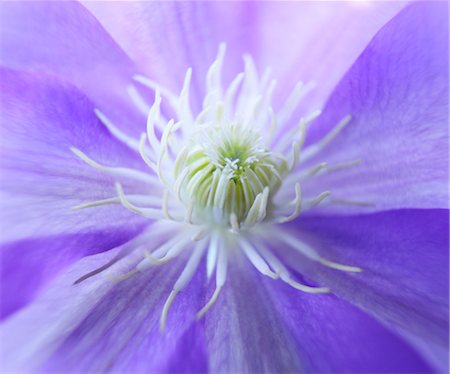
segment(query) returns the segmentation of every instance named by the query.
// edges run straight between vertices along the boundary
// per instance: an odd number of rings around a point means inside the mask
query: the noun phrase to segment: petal
[[[105,3],[85,1],[84,5],[95,15],[121,46],[149,75],[173,88],[181,85],[184,73],[189,66],[194,67],[194,78],[197,94],[203,91],[203,77],[217,52],[219,43],[226,42],[230,50],[225,70],[236,74],[241,68],[241,54],[250,53],[255,59],[258,67],[261,71],[269,66],[273,67],[275,78],[279,79],[280,95],[284,96],[297,80],[316,80],[321,84],[317,94],[322,104],[328,94],[377,30],[403,6],[403,2],[398,2],[358,6],[353,3],[279,2],[152,2]],[[154,35],[165,35],[163,39]]]
[[[210,354],[210,371],[215,372],[393,372],[407,371],[430,372],[429,368],[413,350],[394,334],[385,329],[382,325],[355,307],[332,295],[316,295],[304,294],[278,281],[274,281],[256,274],[253,268],[242,266],[233,272],[218,302],[206,316],[206,337]]]
[[[324,189],[331,190],[335,198],[365,202],[372,206],[356,206],[352,209],[346,206],[326,206],[327,210],[343,212],[356,211],[365,212],[384,209],[429,207],[443,208],[448,206],[448,43],[447,31],[448,22],[446,4],[439,2],[413,3],[379,32],[337,88],[318,122],[312,126],[312,141],[349,114],[353,117],[350,123],[325,150],[309,161],[309,165],[324,161],[333,164],[362,159],[362,165],[342,171],[325,174],[305,182],[305,193],[316,194]]]
[[[294,338],[284,325],[284,321],[277,312],[267,295],[267,291],[253,268],[244,263],[241,267],[230,266],[228,271],[227,282],[216,303],[205,316],[205,336],[207,343],[209,355],[209,368],[211,372],[245,372],[249,373],[262,372],[302,372],[302,364]]]
[[[84,163],[69,148],[76,147],[100,163],[112,166],[123,166],[145,171],[145,165],[138,154],[130,150],[111,136],[107,130],[95,116],[93,104],[75,88],[48,76],[35,76],[2,69],[0,77],[2,84],[0,107],[2,123],[1,132],[2,205],[3,241],[11,241],[19,239],[82,231],[130,227],[142,221],[139,217],[118,205],[75,211],[70,208],[79,204],[104,198],[117,196],[113,185],[114,179]],[[141,182],[133,181],[129,183],[136,188],[149,188]]]
[[[32,301],[42,288],[63,269],[82,257],[95,253],[104,251],[117,247],[136,235],[138,231],[126,226],[120,229],[95,231],[94,228],[87,233],[78,233],[27,239],[1,245],[0,281],[0,292],[2,296],[2,302],[0,306],[0,319],[6,318]]]
[[[1,55],[0,60],[2,66],[20,70],[54,74],[78,87],[118,126],[122,126],[125,131],[135,128],[138,134],[143,130],[140,124],[142,119],[136,111],[126,91],[132,76],[136,71],[134,65],[91,14],[78,2],[66,2],[62,3],[47,1],[45,2],[1,2],[0,7],[0,22],[2,26],[2,36],[0,40]]]
[[[100,274],[77,285],[73,284],[74,280],[105,263],[115,255],[114,251],[84,258],[65,272],[31,305],[7,321],[2,328],[3,353],[2,369],[48,372],[87,372],[111,371],[124,372],[160,372],[176,368],[182,358],[187,367],[196,368],[201,371],[206,371],[206,357],[201,355],[202,336],[199,332],[200,324],[192,325],[196,311],[201,307],[199,294],[203,280],[203,272],[197,272],[190,284],[173,303],[164,333],[159,332],[159,318],[164,303],[184,263],[179,261],[166,266],[156,267],[122,282],[113,281]],[[108,270],[109,275],[117,275],[128,271],[141,255],[131,254]],[[196,346],[200,347],[184,357],[184,353]]]
[[[404,7],[405,1],[373,2],[368,1],[363,4],[355,1],[343,2],[315,2],[311,1],[289,2],[260,2],[255,6],[257,15],[254,27],[259,36],[258,41],[258,61],[263,67],[268,66],[273,67],[281,97],[286,96],[295,83],[300,80],[304,82],[316,82],[316,87],[300,106],[300,111],[322,108],[328,96],[377,31]]]
[[[2,303],[2,316],[9,314],[29,301],[43,285],[66,266],[82,256],[110,249],[126,241],[141,231],[148,221],[118,205],[112,205],[76,211],[71,209],[76,205],[109,197],[116,196],[113,179],[87,165],[70,151],[71,145],[80,148],[94,159],[110,165],[142,167],[142,163],[136,155],[112,137],[94,115],[92,103],[73,87],[48,76],[37,76],[1,69],[0,74],[2,89],[0,100],[1,134],[0,138],[1,202],[2,241],[1,258],[2,288],[5,299]],[[139,191],[149,191],[149,187],[141,186]],[[134,190],[141,185],[133,183]]]
[[[311,263],[303,257],[291,257],[290,252],[283,251],[284,255],[290,257],[289,263],[302,273],[308,275],[321,285],[329,287],[337,295],[355,304],[401,333],[416,345],[436,347],[444,351],[448,351],[448,263],[449,219],[447,210],[400,210],[356,216],[329,216],[305,217],[290,228],[303,241],[307,242],[326,259],[348,265],[357,266],[364,270],[360,273],[347,273]]]
[[[104,3],[87,1],[83,3],[99,20],[121,46],[148,75],[159,83],[177,92],[181,89],[186,70],[193,66],[192,88],[194,92],[192,100],[201,103],[203,99],[206,73],[214,60],[221,42],[229,43],[227,62],[224,69],[229,78],[243,68],[241,56],[244,52],[251,52],[251,38],[247,36],[253,33],[246,17],[251,17],[252,7],[240,2],[226,4],[203,2],[114,2]],[[243,35],[244,29],[247,35]]]

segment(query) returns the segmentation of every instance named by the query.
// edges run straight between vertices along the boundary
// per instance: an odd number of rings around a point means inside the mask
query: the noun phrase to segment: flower
[[[448,346],[448,154],[448,67],[447,14],[442,3],[368,4],[368,8],[348,4],[272,3],[59,3],[18,3],[2,3],[2,100],[2,242],[2,364],[6,370],[37,371],[310,371],[422,371],[445,370]],[[331,20],[336,28],[313,34],[318,50],[305,43],[299,49],[292,47],[294,29],[305,34]],[[264,49],[255,49],[254,35],[241,38],[249,29],[261,32]],[[295,84],[293,79],[308,72],[317,83]],[[247,49],[242,74],[237,56]],[[337,39],[336,32],[351,19],[353,23]],[[321,67],[321,49],[332,56]],[[333,51],[334,42],[346,46]],[[264,70],[270,61],[274,71]],[[280,76],[277,87],[272,77]]]

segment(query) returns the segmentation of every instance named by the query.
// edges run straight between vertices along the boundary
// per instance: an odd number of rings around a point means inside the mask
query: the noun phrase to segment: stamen
[[[197,314],[196,318],[197,320],[203,317],[215,303],[226,280],[227,274],[227,251],[223,248],[219,248],[219,253],[217,266],[216,277],[216,287],[214,292],[211,298],[207,303]]]
[[[186,125],[191,124],[194,122],[189,102],[189,90],[191,79],[192,74],[192,70],[193,69],[189,68],[186,73],[184,83],[178,101],[178,111],[177,109],[178,118]]]
[[[205,247],[203,244],[199,243],[195,248],[186,265],[181,274],[177,280],[163,308],[160,321],[160,330],[164,331],[166,324],[168,313],[173,302],[178,293],[182,291],[186,286],[192,278],[197,268],[204,251]]]
[[[159,84],[152,80],[148,78],[141,75],[135,75],[134,74],[133,79],[138,82],[150,89],[156,93],[158,91],[167,98],[168,98],[170,103],[175,107],[178,101],[178,100],[177,96],[170,91],[159,85]]]
[[[258,241],[258,249],[261,254],[267,262],[272,269],[279,275],[281,280],[296,289],[306,293],[318,294],[323,293],[329,293],[330,289],[326,287],[314,287],[305,285],[293,280],[285,266],[277,259],[265,245]]]
[[[306,149],[303,154],[304,160],[306,160],[312,157],[325,148],[351,121],[351,116],[347,115],[320,141],[316,144],[312,145]]]
[[[156,138],[155,129],[155,124],[157,123],[160,116],[160,108],[161,100],[160,91],[158,88],[155,92],[155,100],[149,112],[148,112],[146,128],[147,132],[147,136],[152,148],[153,152],[157,155],[160,150],[160,141]]]
[[[73,210],[79,210],[89,208],[106,205],[115,204],[121,204],[121,200],[117,197],[109,198],[80,204],[71,208]],[[139,204],[143,204],[156,205],[160,203],[160,199],[158,197],[146,195],[127,195],[127,199],[131,202]]]
[[[143,160],[150,168],[156,172],[157,170],[157,168],[155,164],[148,156],[145,149],[145,143],[147,139],[147,135],[144,133],[142,133],[140,138],[139,147],[139,152]]]
[[[133,150],[138,150],[138,142],[134,139],[130,137],[123,132],[112,123],[100,110],[96,108],[94,112],[97,117],[105,126],[108,130],[112,136]]]
[[[312,113],[305,117],[301,117],[299,121],[297,126],[295,126],[290,130],[285,132],[278,141],[275,145],[275,148],[280,152],[284,152],[291,143],[293,138],[295,138],[298,132],[298,138],[296,141],[299,145],[300,151],[304,143],[306,137],[306,133],[309,126],[315,119],[321,115],[321,110],[316,110],[312,112]]]
[[[218,238],[216,233],[212,233],[207,256],[207,278],[210,279],[216,265],[217,256],[218,252]]]
[[[293,202],[295,206],[294,212],[290,215],[286,217],[282,217],[278,219],[278,222],[283,223],[285,223],[291,221],[297,217],[300,214],[301,210],[301,204],[302,200],[301,195],[301,188],[299,183],[295,183],[295,198]]]
[[[177,221],[181,221],[181,219],[177,219],[172,216],[169,212],[169,206],[168,208],[169,202],[169,192],[166,188],[163,192],[162,206],[161,207],[163,213],[165,218],[170,220]]]
[[[163,176],[162,167],[162,162],[164,158],[168,153],[168,138],[171,133],[173,130],[175,124],[173,120],[172,121],[171,119],[164,130],[161,140],[160,146],[160,151],[159,156],[157,162],[157,172],[160,179],[162,183],[166,186],[168,186],[168,182],[166,178]]]
[[[291,248],[295,249],[306,257],[314,261],[320,262],[322,264],[328,267],[346,272],[362,272],[362,269],[358,267],[341,264],[322,258],[316,251],[309,246],[302,242],[285,231],[284,234],[280,233],[280,239],[290,246]]]
[[[122,185],[118,182],[115,183],[115,184],[118,195],[119,198],[122,205],[129,210],[136,213],[141,215],[147,218],[156,219],[162,219],[161,211],[159,209],[145,208],[141,208],[134,205],[129,202],[126,197],[123,190]]]
[[[325,199],[329,196],[331,195],[331,191],[325,191],[321,193],[318,196],[311,200],[307,202],[306,207],[305,205],[305,210],[309,210],[318,205]]]
[[[259,193],[256,197],[250,209],[244,222],[245,225],[250,226],[256,223],[261,221],[265,217],[266,213],[267,202],[268,196],[268,188],[266,187],[263,192]]]
[[[235,213],[232,213],[230,216],[230,223],[232,228],[232,232],[236,234],[240,233],[239,232],[239,223],[237,217]]]
[[[116,275],[109,275],[108,273],[107,277],[110,281],[115,282],[122,282],[129,279],[135,275],[139,273],[139,271],[135,268],[124,274]]]
[[[304,201],[299,181],[323,173],[353,167],[359,164],[360,160],[331,165],[325,161],[303,172],[299,167],[300,159],[312,157],[330,143],[350,121],[350,116],[343,118],[322,140],[302,151],[308,126],[322,112],[316,111],[301,118],[296,127],[288,127],[299,103],[315,84],[297,84],[277,116],[271,106],[272,97],[276,84],[268,67],[260,77],[251,56],[244,55],[245,71],[234,78],[228,87],[223,87],[221,80],[225,54],[225,44],[221,44],[216,58],[206,75],[206,93],[200,113],[193,113],[189,98],[192,75],[192,68],[187,70],[178,96],[145,77],[137,75],[132,78],[154,92],[154,103],[149,107],[137,84],[130,84],[127,88],[128,95],[139,110],[147,115],[146,129],[136,141],[116,126],[99,110],[95,108],[95,114],[113,136],[139,153],[142,159],[151,170],[146,173],[133,169],[101,165],[76,148],[70,148],[79,158],[92,167],[115,177],[117,196],[77,205],[74,210],[121,203],[126,209],[153,220],[161,220],[161,227],[169,228],[164,242],[158,241],[147,251],[141,239],[131,250],[143,251],[143,257],[128,273],[113,277],[116,281],[127,279],[154,266],[165,264],[185,251],[192,250],[184,267],[162,309],[160,320],[161,332],[165,328],[170,308],[179,292],[190,282],[207,248],[206,269],[208,281],[215,270],[215,288],[210,298],[196,316],[199,320],[216,302],[227,278],[228,257],[234,248],[226,248],[225,244],[234,243],[260,273],[274,279],[279,279],[295,289],[309,293],[325,293],[331,291],[326,287],[313,287],[294,280],[287,268],[255,235],[275,237],[307,258],[330,268],[347,272],[360,272],[360,268],[334,262],[321,257],[315,250],[286,232],[271,226],[269,230],[258,228],[262,222],[269,224],[289,222],[297,218],[301,211],[313,208],[330,195],[329,191],[323,192],[314,198]],[[128,178],[151,184],[149,196],[136,194],[125,195],[120,177]],[[123,257],[125,252],[121,253],[103,266],[78,279],[77,283],[103,271]],[[177,115],[168,121],[162,113],[162,96],[168,101],[170,112]],[[329,199],[330,204],[362,205],[366,203],[340,199]],[[275,197],[283,202],[280,206],[274,201]],[[294,185],[295,199],[291,196]],[[155,184],[159,187],[155,195]]]
[[[290,171],[294,170],[297,166],[300,160],[300,146],[297,142],[293,142],[292,145],[292,162],[290,167]]]
[[[283,108],[279,111],[278,117],[281,123],[287,123],[302,99],[316,86],[315,82],[309,82],[305,85],[304,83],[300,81],[296,85],[290,95],[286,100]]]
[[[239,241],[240,246],[243,250],[246,256],[259,272],[273,279],[277,279],[278,275],[270,270],[269,268],[262,258],[251,244],[245,239],[241,238]]]
[[[362,272],[362,269],[358,267],[345,265],[333,262],[323,258],[320,258],[319,261],[322,264],[328,267],[346,272]]]
[[[172,290],[170,294],[163,307],[160,320],[160,330],[162,333],[165,329],[168,314],[169,310],[179,291],[173,290]]]
[[[110,167],[104,166],[98,163],[90,158],[84,153],[78,149],[74,147],[70,147],[70,150],[82,160],[90,166],[96,169],[101,171],[112,175],[118,177],[123,177],[138,180],[146,183],[155,184],[156,179],[152,176],[148,174],[132,169],[120,167]]]
[[[142,114],[147,115],[151,108],[147,103],[142,97],[134,85],[131,84],[127,86],[127,92],[133,102],[140,111]]]
[[[161,246],[153,253],[147,253],[144,259],[137,266],[138,270],[142,271],[154,265],[162,265],[168,262],[179,255],[186,246],[192,239],[188,237],[184,236],[185,237],[179,238],[174,244],[171,240],[169,246],[168,242]]]

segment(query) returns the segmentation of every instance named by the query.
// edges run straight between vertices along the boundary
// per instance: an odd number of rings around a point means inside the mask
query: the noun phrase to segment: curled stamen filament
[[[92,167],[103,172],[110,174],[117,177],[123,177],[133,179],[152,184],[156,184],[157,180],[156,178],[148,174],[141,172],[137,170],[128,168],[120,167],[110,167],[102,165],[88,157],[85,153],[74,147],[70,147],[71,151],[87,164]]]
[[[175,298],[181,290],[183,290],[192,278],[202,257],[203,253],[205,249],[204,243],[199,243],[195,246],[194,250],[181,274],[177,280],[167,300],[164,305],[161,315],[160,322],[160,330],[164,331],[166,324],[168,313],[171,306]]]
[[[300,183],[296,183],[295,186],[295,198],[293,202],[295,207],[295,208],[292,214],[286,217],[282,217],[278,219],[278,222],[283,223],[285,223],[291,221],[297,217],[300,214],[301,210],[301,204],[302,200],[301,195],[301,190]]]
[[[257,246],[258,250],[267,262],[271,268],[275,270],[277,274],[279,274],[281,280],[289,285],[294,288],[303,292],[316,294],[319,293],[329,293],[330,289],[326,287],[314,287],[305,285],[293,280],[290,275],[288,271],[281,261],[267,249],[259,240]]]
[[[227,252],[225,248],[219,247],[218,250],[218,255],[216,275],[216,287],[214,292],[211,298],[206,304],[197,314],[196,319],[202,318],[204,314],[206,314],[216,301],[225,282],[227,277],[227,263],[228,261],[227,256]]]
[[[285,233],[280,233],[280,239],[290,246],[292,248],[296,250],[311,260],[316,261],[328,267],[346,272],[362,272],[362,269],[358,267],[341,264],[337,263],[321,257],[316,251],[304,243],[299,240],[288,233],[284,232]]]
[[[279,275],[271,271],[269,267],[264,260],[247,240],[241,237],[239,243],[244,253],[257,270],[263,274],[273,279],[277,279]]]
[[[126,197],[123,190],[122,185],[118,182],[116,182],[115,186],[121,203],[124,207],[133,212],[141,215],[148,218],[155,219],[161,219],[162,217],[162,213],[160,209],[145,208],[141,208],[134,205],[130,203],[130,202]]]
[[[304,160],[311,158],[326,147],[351,121],[351,116],[347,115],[320,141],[317,143],[305,149],[303,155]]]

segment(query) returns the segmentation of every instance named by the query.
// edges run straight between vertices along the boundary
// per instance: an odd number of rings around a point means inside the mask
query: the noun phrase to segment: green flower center
[[[191,140],[190,145],[182,151],[178,157],[175,170],[176,188],[180,199],[187,205],[191,205],[197,218],[209,220],[213,219],[215,223],[230,222],[230,217],[234,216],[238,224],[243,222],[252,223],[263,214],[258,211],[265,207],[264,216],[269,204],[268,198],[279,188],[283,177],[288,169],[286,160],[280,155],[274,153],[264,147],[259,135],[250,129],[237,123],[224,126],[209,126],[195,134]]]

